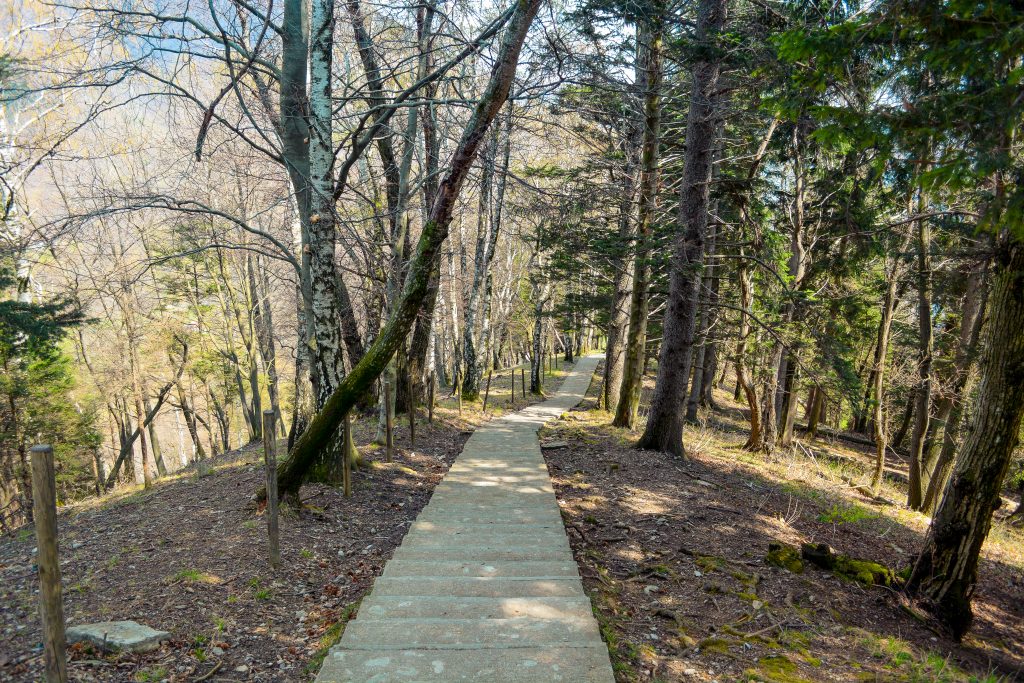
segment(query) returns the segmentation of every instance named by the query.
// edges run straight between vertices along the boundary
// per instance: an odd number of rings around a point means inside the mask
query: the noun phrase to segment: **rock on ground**
[[[87,642],[106,650],[134,652],[147,652],[157,649],[161,643],[169,638],[170,634],[129,620],[130,621],[101,622],[71,627],[66,630],[68,643]]]

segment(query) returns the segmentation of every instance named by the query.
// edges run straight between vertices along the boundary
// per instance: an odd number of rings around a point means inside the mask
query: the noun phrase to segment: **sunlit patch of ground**
[[[747,428],[741,407],[719,394],[725,411],[704,415],[701,423],[688,428],[685,437],[689,458],[682,460],[630,448],[637,435],[610,426],[610,414],[594,409],[597,387],[595,380],[588,403],[545,428],[545,438],[565,440],[569,448],[545,451],[575,553],[611,651],[618,681],[1014,681],[1024,668],[1024,533],[998,520],[985,547],[975,603],[976,628],[959,646],[907,609],[897,587],[865,587],[809,566],[799,574],[765,563],[769,542],[823,542],[852,557],[878,561],[897,571],[909,566],[928,526],[928,517],[901,507],[900,462],[895,462],[878,501],[856,491],[871,466],[871,449],[837,439],[823,439],[769,459],[742,450]]]
[[[451,424],[442,412],[430,426],[421,412],[415,449],[410,448],[407,421],[397,423],[395,462],[383,463],[384,449],[371,443],[376,431],[375,419],[359,419],[355,424],[356,441],[368,466],[354,475],[353,496],[346,499],[336,487],[317,484],[302,487],[303,511],[281,509],[281,568],[273,572],[267,564],[266,518],[252,496],[265,479],[260,446],[242,448],[209,461],[210,473],[198,478],[193,468],[160,480],[149,490],[131,486],[60,511],[59,523],[67,623],[131,619],[171,633],[170,643],[147,655],[108,655],[78,646],[71,649],[70,673],[73,681],[192,681],[217,669],[213,681],[310,681],[326,648],[338,638],[346,622],[467,438],[461,424]],[[42,664],[33,559],[34,533],[28,528],[0,541],[0,681],[39,681]]]

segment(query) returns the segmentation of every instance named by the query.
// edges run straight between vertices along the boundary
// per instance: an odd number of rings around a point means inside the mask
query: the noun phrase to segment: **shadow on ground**
[[[830,462],[792,454],[770,462],[743,451],[742,415],[736,410],[717,417],[717,426],[695,426],[686,433],[691,456],[684,461],[630,447],[635,436],[609,426],[611,416],[593,409],[594,399],[546,429],[551,436],[567,442],[568,448],[545,451],[575,552],[621,681],[1017,681],[1024,670],[1024,541],[1020,531],[998,524],[985,550],[975,604],[976,627],[962,645],[955,644],[929,623],[912,615],[896,586],[863,586],[810,566],[798,574],[765,563],[769,542],[825,542],[846,555],[883,562],[897,572],[908,565],[922,541],[928,519],[896,506],[877,504],[859,495],[847,481],[861,477],[856,460]],[[901,501],[901,494],[893,488],[887,497]]]

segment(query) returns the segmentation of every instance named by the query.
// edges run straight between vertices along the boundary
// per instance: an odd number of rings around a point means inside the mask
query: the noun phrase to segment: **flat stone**
[[[354,620],[345,629],[346,649],[403,650],[416,648],[431,649],[458,649],[501,648],[585,646],[600,637],[597,625],[591,614],[584,617],[549,617],[545,619],[522,617],[507,619],[469,619],[429,618]]]
[[[579,578],[558,577],[536,578],[446,577],[408,577],[394,578],[382,576],[375,581],[373,593],[385,596],[436,596],[469,597],[561,597],[583,595]]]
[[[538,532],[525,530],[519,531],[489,532],[485,530],[455,534],[409,534],[402,544],[410,547],[431,546],[450,544],[453,548],[459,545],[471,545],[478,546],[483,545],[529,547],[568,548],[567,537],[559,529],[557,533],[552,531]]]
[[[555,547],[533,545],[529,546],[497,546],[488,543],[479,545],[461,544],[457,545],[443,544],[408,546],[403,545],[396,550],[393,556],[393,560],[437,560],[443,558],[447,560],[465,560],[483,562],[514,561],[557,561],[564,560],[573,561],[572,553],[568,545]]]
[[[383,575],[388,577],[451,576],[486,577],[578,577],[577,563],[571,560],[562,562],[523,560],[483,562],[479,561],[423,560],[392,560],[386,566]]]
[[[359,608],[359,619],[398,619],[421,618],[483,619],[508,619],[518,617],[528,617],[543,619],[576,617],[582,618],[593,614],[590,600],[584,596],[572,597],[547,597],[513,598],[472,597],[454,598],[450,596],[430,597],[371,596],[363,600]]]
[[[607,648],[599,640],[593,646],[574,648],[568,647],[443,650],[417,649],[386,651],[331,649],[315,683],[449,683],[455,681],[481,683],[537,683],[541,682],[570,683],[613,683],[614,679],[610,666]]]
[[[489,525],[500,524],[541,524],[554,525],[561,524],[561,518],[556,510],[545,510],[534,512],[515,512],[483,514],[479,512],[432,512],[428,514],[422,514],[418,517],[417,522],[428,522],[446,524],[485,524]]]
[[[159,648],[161,642],[166,641],[171,636],[168,632],[156,630],[131,620],[126,621],[100,622],[69,627],[66,632],[68,643],[88,642],[104,650],[142,653],[152,651]]]
[[[492,534],[515,533],[528,533],[536,535],[564,535],[564,527],[559,519],[545,523],[531,523],[497,522],[489,524],[441,521],[419,521],[412,523],[410,533],[427,533],[445,536],[450,535]]]
[[[567,442],[563,441],[550,441],[546,442],[543,442],[540,444],[542,449],[563,449],[568,447]]]

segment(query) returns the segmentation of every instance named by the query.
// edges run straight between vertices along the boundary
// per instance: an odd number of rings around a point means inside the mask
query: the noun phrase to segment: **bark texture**
[[[662,77],[662,21],[659,4],[649,24],[638,28],[639,76],[643,76],[644,92],[644,120],[641,149],[636,251],[633,272],[633,288],[631,293],[625,358],[613,426],[634,428],[638,413],[643,373],[646,359],[646,337],[651,269],[648,253],[653,218],[657,207],[657,192],[659,172],[659,145],[661,122],[660,94]]]
[[[712,56],[702,58],[693,65],[691,98],[687,121],[686,146],[678,218],[681,229],[675,240],[670,275],[670,289],[665,316],[657,379],[647,424],[637,447],[671,453],[680,457],[684,455],[683,434],[685,404],[698,310],[699,287],[703,277],[704,245],[708,223],[709,191],[718,134],[718,85],[722,58],[714,55],[713,44],[727,19],[727,0],[701,0],[698,11],[696,40],[704,46],[704,53]]]
[[[972,366],[976,359],[976,352],[985,315],[988,281],[988,264],[986,263],[972,271],[968,278],[961,320],[960,338],[953,363],[951,388],[937,402],[935,421],[935,435],[930,446],[929,460],[935,460],[925,496],[923,508],[933,516],[952,469],[957,443],[960,424],[964,411],[964,397]]]
[[[990,528],[992,515],[1000,503],[1000,492],[1009,467],[1013,451],[1018,442],[1024,409],[1024,241],[1014,240],[1003,246],[996,258],[994,282],[990,301],[991,317],[985,332],[981,379],[969,432],[908,583],[909,592],[927,601],[935,614],[950,630],[957,640],[970,629],[973,617],[970,603],[976,586],[980,550]]]
[[[925,460],[927,453],[926,439],[929,430],[930,410],[932,395],[932,373],[933,335],[931,311],[932,305],[932,281],[930,248],[931,238],[929,220],[921,219],[917,221],[918,231],[918,307],[919,329],[919,358],[918,362],[919,382],[915,394],[915,418],[909,451],[909,484],[907,506],[918,511],[922,507],[928,482],[928,474]],[[922,213],[923,201],[919,196],[918,213]]]

